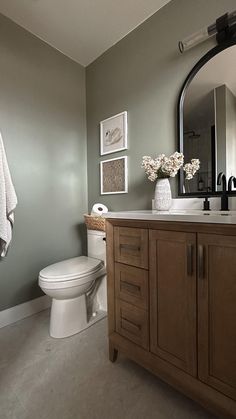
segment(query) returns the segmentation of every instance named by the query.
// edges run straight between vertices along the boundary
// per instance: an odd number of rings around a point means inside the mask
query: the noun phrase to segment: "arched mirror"
[[[184,180],[183,172],[179,174],[179,195],[195,196],[208,195],[217,195],[221,188],[217,184],[217,176],[220,172],[224,172],[228,180],[232,176],[236,176],[236,48],[235,41],[230,41],[211,50],[199,61],[190,73],[185,82],[180,95],[178,109],[179,135],[179,150],[184,154],[186,162],[197,157],[200,161],[200,169],[193,179],[189,181]],[[232,189],[232,195],[236,194],[236,190]]]

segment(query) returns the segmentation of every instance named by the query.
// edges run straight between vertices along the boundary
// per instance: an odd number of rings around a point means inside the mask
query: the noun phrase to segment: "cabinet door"
[[[199,333],[198,337],[199,347],[199,378],[232,398],[236,400],[236,237],[230,236],[203,234],[198,234],[198,268],[199,272],[198,287],[198,305]]]
[[[161,358],[194,376],[196,375],[196,262],[196,234],[179,232],[155,230],[151,230],[150,234],[150,343],[151,351]]]

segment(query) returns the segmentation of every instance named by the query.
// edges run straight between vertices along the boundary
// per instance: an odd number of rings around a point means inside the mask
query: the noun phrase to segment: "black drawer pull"
[[[121,280],[120,283],[120,291],[124,290],[132,294],[139,294],[141,290],[141,287],[139,285],[133,284],[127,281]]]
[[[135,250],[140,251],[141,249],[141,247],[137,245],[129,244],[120,244],[120,248],[122,248],[130,250]]]
[[[131,321],[124,317],[121,317],[121,329],[125,330],[130,333],[137,334],[139,334],[141,330],[141,325],[135,323]]]

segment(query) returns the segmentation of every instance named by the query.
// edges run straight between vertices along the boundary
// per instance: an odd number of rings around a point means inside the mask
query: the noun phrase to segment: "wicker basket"
[[[105,231],[105,218],[101,216],[95,216],[84,214],[85,223],[87,227],[87,229],[94,230]]]

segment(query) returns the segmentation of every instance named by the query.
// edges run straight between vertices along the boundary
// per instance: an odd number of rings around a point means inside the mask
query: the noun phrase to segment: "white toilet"
[[[59,262],[44,268],[39,274],[39,285],[46,295],[52,297],[52,302],[50,322],[50,335],[55,338],[61,338],[70,336],[79,332],[85,329],[97,321],[106,316],[107,309],[106,276],[106,269],[105,262],[106,254],[105,233],[100,231],[87,230],[88,244],[88,256],[81,256]]]

